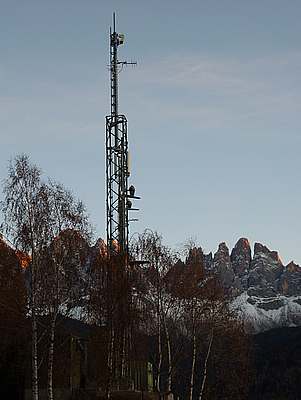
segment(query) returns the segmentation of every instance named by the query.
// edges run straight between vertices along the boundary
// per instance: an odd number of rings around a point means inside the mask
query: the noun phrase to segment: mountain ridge
[[[301,326],[301,267],[293,261],[284,266],[277,250],[271,250],[265,245],[259,242],[254,243],[253,255],[248,238],[239,238],[231,252],[224,241],[220,243],[215,254],[210,253],[203,256],[205,268],[215,273],[226,291],[233,297],[232,306],[244,320],[248,329],[253,332],[259,332],[273,328],[285,326]]]
[[[197,256],[200,264],[204,270],[217,276],[225,291],[232,299],[231,306],[244,321],[248,331],[255,333],[279,327],[301,326],[301,267],[292,260],[285,266],[276,250],[271,250],[265,245],[259,242],[255,242],[253,252],[248,238],[241,237],[230,251],[225,241],[220,243],[216,252],[204,254],[201,248],[194,248],[190,255]],[[81,262],[81,268],[70,271],[74,281],[80,287],[85,285],[85,274],[93,268],[97,254],[106,256],[106,247],[103,239],[98,239],[93,246],[83,243],[85,257]],[[0,241],[4,247],[17,256],[21,268],[27,276],[27,266],[31,259],[23,253],[18,251],[0,235]],[[181,260],[173,271],[185,268],[185,264]],[[174,271],[174,280],[179,279]]]

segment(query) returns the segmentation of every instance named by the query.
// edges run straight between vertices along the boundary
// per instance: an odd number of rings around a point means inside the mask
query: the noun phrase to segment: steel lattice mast
[[[128,212],[131,207],[131,203],[130,198],[135,198],[135,187],[128,187],[128,179],[130,175],[128,164],[128,143],[127,120],[125,116],[119,113],[118,104],[118,78],[119,70],[123,65],[136,64],[118,60],[118,47],[124,43],[124,35],[116,33],[115,13],[113,15],[113,32],[110,28],[110,73],[111,95],[111,114],[106,117],[106,185],[107,235],[107,242],[109,254],[127,254],[128,250],[129,222]]]

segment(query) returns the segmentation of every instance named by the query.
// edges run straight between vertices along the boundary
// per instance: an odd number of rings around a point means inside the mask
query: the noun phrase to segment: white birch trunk
[[[204,370],[202,384],[200,393],[199,398],[199,400],[202,400],[204,392],[205,385],[207,377],[207,368],[208,362],[210,355],[212,346],[213,338],[213,328],[211,331],[210,339],[207,352],[205,361],[204,366]]]
[[[48,356],[48,400],[53,400],[53,369],[54,351],[55,331],[56,320],[56,316],[55,314],[52,318],[51,322],[50,333],[50,338]]]
[[[121,363],[120,370],[120,375],[121,381],[125,376],[125,372],[126,368],[125,368],[127,352],[126,350],[128,349],[126,348],[127,342],[127,328],[124,328],[122,342],[121,358],[120,365]]]
[[[162,359],[162,347],[161,328],[161,323],[162,322],[158,322],[158,364],[157,383],[157,390],[159,394],[161,391],[161,377]],[[159,320],[160,321],[160,317]]]
[[[31,297],[32,319],[32,400],[39,400],[39,395],[38,372],[38,334],[37,330],[36,309],[36,271],[35,256],[33,251],[32,261],[31,280]],[[31,247],[34,248],[34,246]]]
[[[167,393],[169,394],[171,393],[172,379],[172,364],[171,347],[169,331],[166,323],[164,323],[165,333],[167,345],[167,350],[168,364],[168,368],[167,387]]]
[[[192,400],[193,396],[194,382],[195,371],[196,357],[196,335],[194,331],[193,333],[193,340],[192,359],[191,372],[190,383],[190,387],[189,400]]]
[[[110,334],[108,346],[107,364],[108,372],[108,377],[106,391],[106,399],[109,400],[111,397],[111,390],[113,374],[113,367],[114,361],[113,363],[114,353],[114,340],[115,342],[114,333],[114,329],[112,325],[110,329]]]
[[[37,326],[36,315],[35,310],[33,305],[32,314],[32,399],[35,400],[39,400],[38,379],[38,362],[37,335]]]

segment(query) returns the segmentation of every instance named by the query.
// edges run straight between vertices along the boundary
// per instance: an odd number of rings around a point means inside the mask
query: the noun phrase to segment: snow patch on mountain
[[[301,296],[295,296],[287,297],[282,295],[278,295],[274,297],[267,297],[263,298],[261,297],[249,296],[246,290],[233,300],[231,307],[245,322],[246,329],[253,333],[256,333],[268,330],[274,328],[287,326],[292,327],[301,325]]]

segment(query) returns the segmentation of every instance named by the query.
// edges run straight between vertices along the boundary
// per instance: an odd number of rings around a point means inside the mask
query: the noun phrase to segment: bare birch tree
[[[72,305],[71,296],[74,282],[66,276],[66,266],[71,264],[74,257],[79,256],[78,241],[79,236],[87,237],[90,230],[84,206],[81,202],[75,200],[72,194],[61,185],[50,181],[46,182],[42,181],[42,174],[40,169],[31,163],[27,155],[19,155],[9,165],[8,176],[4,183],[4,200],[2,204],[2,208],[6,230],[13,239],[15,246],[30,256],[30,305],[29,309],[32,323],[32,400],[38,400],[39,396],[38,367],[38,316],[48,314],[50,322],[49,330],[48,367],[48,400],[53,400],[53,365],[55,330],[58,314],[63,313]],[[64,230],[69,232],[68,238],[60,236]]]
[[[189,400],[196,399],[202,400],[207,399],[226,399],[226,390],[232,389],[230,398],[236,399],[235,384],[227,367],[234,356],[241,367],[237,374],[243,382],[246,382],[244,369],[248,367],[246,336],[241,327],[241,323],[229,306],[230,300],[226,295],[217,277],[205,269],[203,263],[203,254],[200,248],[193,246],[188,249],[188,253],[180,280],[182,284],[178,294],[183,298],[183,323],[182,328],[190,344],[190,377],[187,390]],[[228,339],[228,348],[224,343]],[[219,382],[223,382],[223,386],[219,386]]]
[[[37,289],[37,273],[39,266],[39,255],[42,249],[45,245],[45,220],[46,216],[43,199],[41,195],[42,190],[41,171],[38,167],[30,163],[29,158],[25,155],[20,155],[10,162],[8,170],[8,176],[4,183],[4,200],[2,204],[2,209],[4,216],[4,222],[6,230],[12,238],[16,247],[29,254],[31,258],[30,269],[31,274],[30,289],[30,310],[32,326],[32,396],[33,400],[38,400],[39,396],[38,373],[37,303],[36,299]]]
[[[180,314],[180,305],[179,298],[176,294],[174,288],[174,282],[169,278],[169,274],[177,259],[175,255],[167,246],[163,245],[162,237],[155,232],[150,231],[146,231],[138,236],[132,246],[132,253],[135,258],[144,260],[148,262],[143,272],[146,289],[144,293],[144,301],[147,305],[148,313],[147,317],[150,321],[151,329],[147,332],[156,337],[156,356],[153,360],[155,364],[155,388],[160,397],[167,396],[172,396],[172,376],[175,365],[178,349],[176,349],[173,332]]]
[[[75,199],[71,192],[67,190],[60,184],[49,181],[44,190],[44,202],[47,203],[48,224],[47,226],[49,242],[47,247],[43,249],[42,260],[40,271],[40,296],[43,309],[47,311],[47,315],[49,319],[48,375],[48,399],[53,400],[53,369],[54,351],[55,333],[57,321],[59,316],[69,316],[81,300],[82,283],[80,278],[81,270],[84,261],[87,255],[88,242],[90,234],[90,227],[83,204]]]

